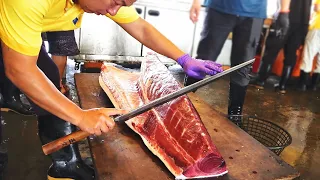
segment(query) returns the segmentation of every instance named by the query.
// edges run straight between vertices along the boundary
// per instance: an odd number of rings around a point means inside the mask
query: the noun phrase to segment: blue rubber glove
[[[186,54],[177,59],[178,64],[180,64],[184,70],[187,75],[194,78],[198,79],[202,79],[207,75],[214,75],[223,71],[222,66],[221,64],[208,60],[201,60],[192,58],[190,55]]]

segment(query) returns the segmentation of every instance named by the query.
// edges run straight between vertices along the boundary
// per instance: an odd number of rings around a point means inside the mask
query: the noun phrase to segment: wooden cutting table
[[[188,95],[199,113],[203,122],[212,138],[219,151],[222,155],[226,162],[229,173],[222,177],[211,179],[240,179],[247,180],[251,179],[258,180],[267,179],[265,180],[278,179],[293,179],[299,176],[299,172],[285,162],[241,129],[232,123],[218,112],[213,109],[206,103],[194,94],[192,93]],[[123,123],[117,125],[109,134],[98,137],[90,137],[89,140],[92,154],[94,159],[94,163],[99,180],[157,180],[174,179],[174,177],[167,169],[161,161],[148,150],[139,136]],[[100,87],[98,80],[99,73],[80,73],[75,75],[75,81],[81,107],[85,109],[101,107],[113,107],[111,102]]]

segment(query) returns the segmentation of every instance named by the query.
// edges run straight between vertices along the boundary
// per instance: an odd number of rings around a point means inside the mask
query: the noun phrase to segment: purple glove
[[[223,71],[222,66],[222,65],[209,60],[200,60],[192,58],[190,55],[186,54],[178,58],[177,62],[181,65],[187,75],[194,78],[198,79],[202,79],[207,75],[214,75]]]

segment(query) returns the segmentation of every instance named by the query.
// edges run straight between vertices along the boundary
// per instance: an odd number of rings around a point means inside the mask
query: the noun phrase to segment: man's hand
[[[222,65],[209,60],[200,60],[192,58],[190,55],[186,54],[177,59],[177,61],[183,68],[186,74],[191,77],[198,79],[202,79],[207,75],[214,75],[223,71],[222,66]]]
[[[200,12],[201,6],[200,1],[198,0],[194,0],[192,5],[190,9],[189,16],[190,16],[190,20],[194,23],[196,23],[198,20]]]
[[[277,19],[275,23],[275,30],[278,37],[282,39],[286,36],[289,28],[289,12],[280,12]]]
[[[110,116],[114,115],[118,115],[123,114],[128,112],[125,110],[120,110],[112,108],[94,108],[96,109],[83,110],[82,114],[82,118],[80,121],[73,123],[77,126],[82,130],[87,132],[91,134],[94,134],[98,136],[102,134],[102,133],[106,133],[113,129],[115,125],[114,121]]]

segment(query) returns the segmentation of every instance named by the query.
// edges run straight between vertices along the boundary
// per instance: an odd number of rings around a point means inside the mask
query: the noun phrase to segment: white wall
[[[280,0],[267,0],[267,16],[268,18],[272,18],[275,13],[276,13],[280,6]]]

